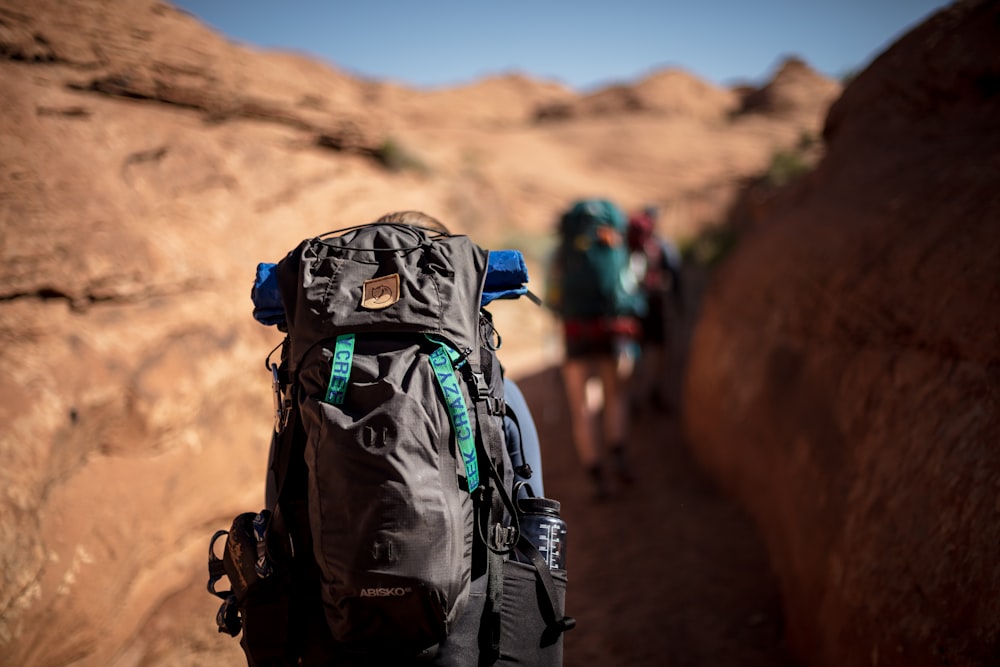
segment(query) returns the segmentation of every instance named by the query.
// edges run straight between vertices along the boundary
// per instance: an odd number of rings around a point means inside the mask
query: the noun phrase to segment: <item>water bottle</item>
[[[567,527],[560,515],[560,502],[555,500],[532,495],[528,486],[528,496],[517,500],[519,525],[522,536],[534,545],[550,569],[565,569]],[[514,560],[530,564],[532,561],[526,556],[515,549],[513,553]]]

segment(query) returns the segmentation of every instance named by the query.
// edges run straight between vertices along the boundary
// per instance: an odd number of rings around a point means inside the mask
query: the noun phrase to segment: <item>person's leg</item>
[[[623,442],[626,436],[628,394],[626,389],[628,385],[628,376],[614,357],[608,356],[598,361],[598,370],[604,396],[604,408],[602,412],[602,433],[604,442],[610,446]]]
[[[653,404],[663,412],[669,412],[673,409],[670,398],[670,382],[672,369],[671,364],[670,348],[667,341],[663,341],[658,347],[658,363],[656,367],[657,373],[655,380],[653,392]]]
[[[607,496],[594,430],[593,417],[586,395],[586,385],[590,370],[589,360],[577,358],[568,358],[563,365],[563,377],[571,419],[571,432],[578,458],[592,481],[598,498],[603,498]]]
[[[648,296],[649,312],[643,323],[643,355],[639,362],[640,366],[637,370],[637,376],[641,375],[641,382],[637,382],[638,396],[642,408],[648,405],[658,408],[664,408],[664,391],[668,359],[665,346],[666,334],[666,301],[662,292],[653,290]]]
[[[580,461],[587,469],[600,463],[593,431],[592,418],[586,396],[586,384],[589,372],[587,360],[576,358],[572,358],[565,361],[562,368],[563,379],[567,396],[571,420],[571,430],[576,451]]]
[[[656,350],[648,341],[643,340],[640,346],[635,369],[632,375],[631,381],[627,383],[631,407],[638,411],[645,410],[650,393],[650,389],[654,382],[653,377],[657,363]]]
[[[642,385],[641,399],[644,407],[650,405],[661,410],[666,408],[666,395],[665,386],[667,367],[667,359],[665,347],[661,342],[650,341],[643,347],[643,357],[640,362],[645,379]]]
[[[628,388],[633,369],[632,364],[626,359],[610,357],[601,360],[599,371],[604,393],[604,406],[602,423],[604,442],[608,444],[608,449],[615,472],[623,482],[630,483],[634,478],[625,456],[628,434],[629,392]]]

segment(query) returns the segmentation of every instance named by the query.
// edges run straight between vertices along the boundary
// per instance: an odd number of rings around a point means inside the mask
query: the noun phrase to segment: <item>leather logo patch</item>
[[[364,309],[375,310],[387,308],[398,301],[400,297],[400,287],[399,274],[394,274],[366,280],[363,286],[363,295],[361,305]]]

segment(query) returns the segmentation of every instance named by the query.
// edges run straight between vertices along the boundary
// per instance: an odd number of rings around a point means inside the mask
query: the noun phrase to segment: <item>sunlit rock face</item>
[[[968,1],[945,9],[903,37],[855,79],[831,108],[826,124],[827,155],[818,168],[777,197],[717,274],[704,303],[686,378],[685,428],[700,460],[748,507],[761,527],[783,590],[790,642],[805,664],[826,667],[849,665],[1000,665],[1000,333],[1000,48],[1000,4]]]
[[[772,80],[764,86],[748,91],[742,98],[738,113],[743,114],[765,114],[793,116],[805,112],[825,114],[828,105],[838,97],[841,91],[841,85],[812,70],[802,59],[792,57],[784,60]],[[814,105],[817,100],[824,100],[827,104],[818,108]]]
[[[215,632],[217,601],[205,592],[208,538],[240,512],[259,510],[272,414],[269,380],[262,361],[281,336],[252,320],[249,294],[257,262],[278,260],[302,239],[403,208],[424,210],[488,247],[520,247],[528,256],[536,291],[541,291],[538,259],[560,209],[580,193],[610,193],[625,207],[659,203],[670,233],[718,220],[740,182],[764,169],[773,153],[821,130],[814,118],[829,102],[818,98],[796,118],[760,116],[751,123],[722,121],[734,95],[684,74],[652,75],[633,87],[655,114],[611,108],[600,116],[536,124],[533,110],[547,103],[581,97],[559,86],[514,75],[490,79],[452,90],[420,91],[385,82],[361,81],[302,55],[259,51],[227,41],[183,11],[154,0],[0,0],[0,427],[0,663],[29,667],[103,667],[246,664],[237,643]],[[526,307],[509,316],[496,307],[507,369],[542,364],[556,325],[539,309]]]

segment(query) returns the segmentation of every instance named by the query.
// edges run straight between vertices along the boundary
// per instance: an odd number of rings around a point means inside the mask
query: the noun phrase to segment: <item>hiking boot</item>
[[[671,415],[674,411],[672,402],[663,389],[655,389],[649,396],[649,405],[655,410],[664,415]]]
[[[626,456],[624,446],[617,446],[611,449],[611,458],[614,471],[619,481],[625,485],[631,485],[635,480],[635,476]]]
[[[588,468],[587,473],[591,480],[595,500],[602,501],[607,500],[610,495],[608,487],[602,470],[599,464],[596,464]]]

